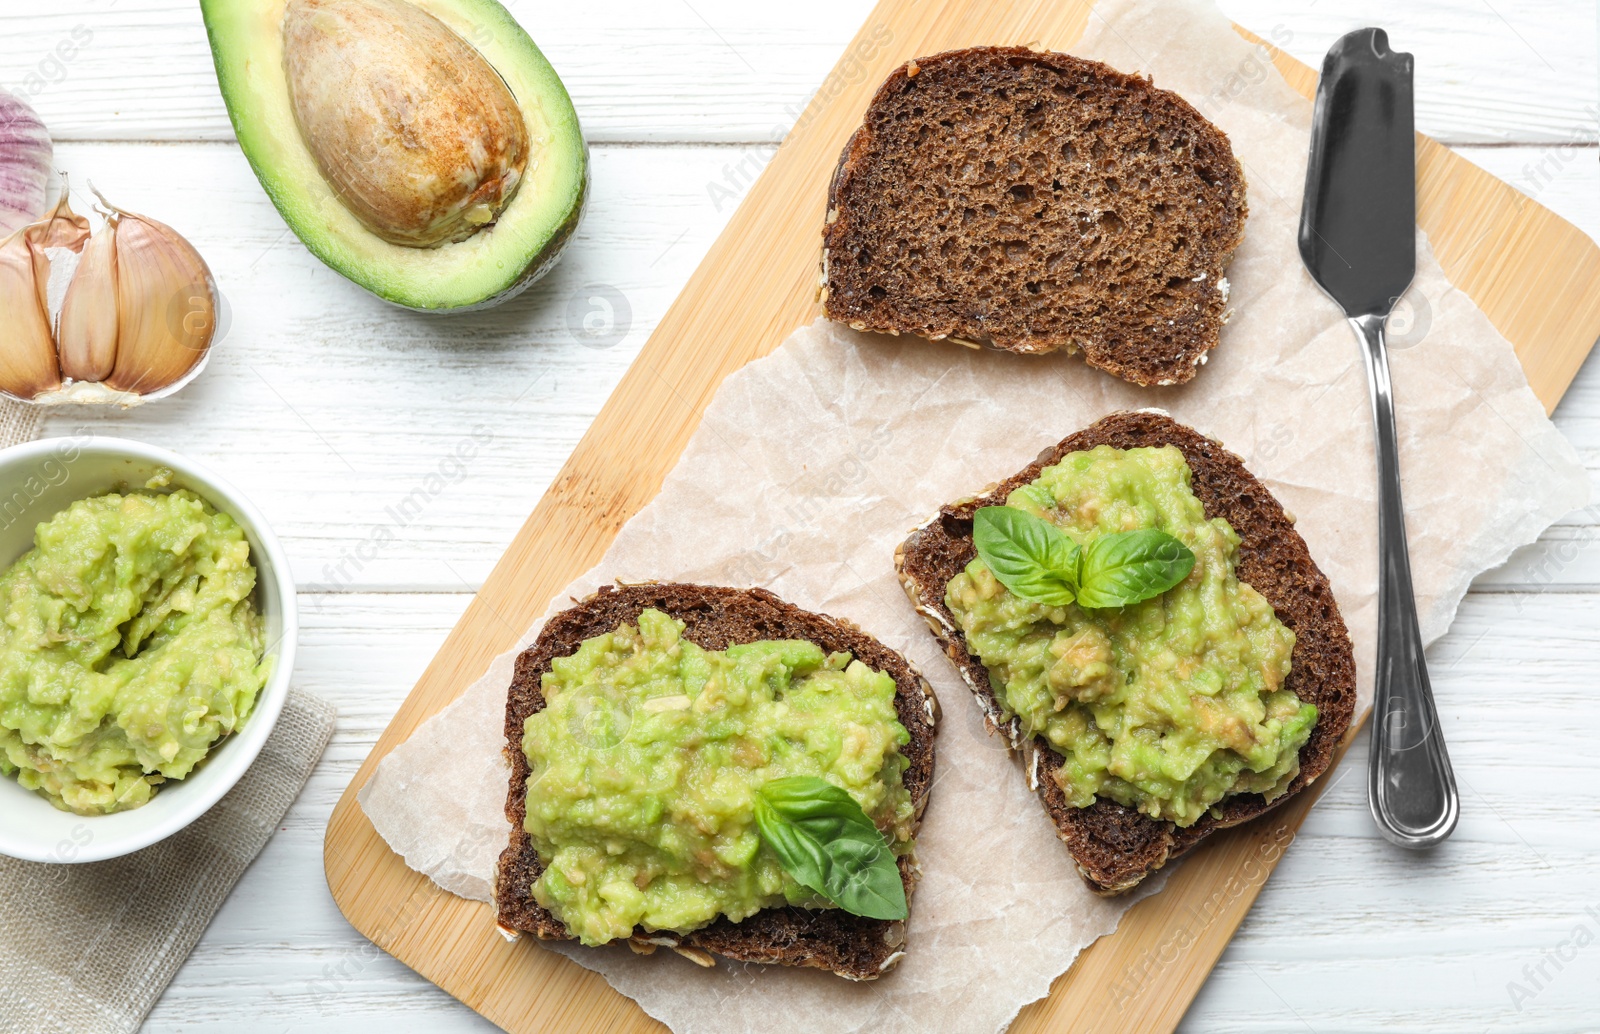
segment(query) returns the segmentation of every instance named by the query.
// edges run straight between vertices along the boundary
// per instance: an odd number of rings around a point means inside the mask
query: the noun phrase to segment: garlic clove
[[[0,311],[12,316],[12,324],[0,346],[0,390],[19,399],[31,399],[62,384],[51,327],[47,295],[51,264],[47,249],[80,250],[88,236],[88,220],[71,212],[68,193],[64,188],[55,208],[46,218],[18,230],[0,243]]]
[[[8,326],[0,346],[0,391],[20,399],[28,400],[60,385],[61,381],[45,303],[36,267],[39,256],[25,230],[19,230],[0,244],[0,312],[6,313]]]
[[[160,222],[107,205],[113,224],[116,311],[118,323],[112,371],[102,381],[109,388],[148,396],[176,384],[198,366],[209,348],[216,328],[216,293],[209,269],[200,254],[177,232]]]
[[[60,313],[57,334],[57,347],[62,375],[77,381],[97,382],[105,380],[113,372],[118,334],[118,320],[116,246],[116,224],[109,221],[88,241],[67,289]]]

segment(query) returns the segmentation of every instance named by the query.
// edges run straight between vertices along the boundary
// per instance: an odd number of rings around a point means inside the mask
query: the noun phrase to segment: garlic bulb
[[[114,402],[126,406],[176,391],[202,368],[216,329],[217,296],[209,268],[192,245],[168,225],[115,207],[101,197],[107,221],[90,237],[86,220],[70,233],[56,218],[30,226],[0,246],[0,307],[7,309],[24,298],[37,299],[24,314],[26,327],[15,355],[0,355],[0,391],[41,404]],[[77,265],[67,286],[53,337],[44,292],[50,269],[43,249],[63,247],[77,254]]]
[[[24,100],[0,89],[0,236],[10,234],[37,219],[45,208],[53,155],[52,143],[44,125],[35,111]]]

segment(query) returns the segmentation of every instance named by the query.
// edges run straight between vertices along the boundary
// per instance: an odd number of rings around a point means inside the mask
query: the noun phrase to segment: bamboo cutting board
[[[332,814],[325,843],[326,875],[335,900],[351,923],[374,942],[500,1026],[514,1032],[654,1034],[665,1030],[599,977],[526,939],[510,947],[497,935],[487,906],[453,897],[405,866],[374,831],[355,799],[380,759],[458,695],[541,614],[555,593],[597,561],[622,525],[658,491],[723,379],[817,316],[816,286],[826,186],[841,148],[882,78],[908,58],[972,44],[1019,44],[1069,51],[1086,26],[1086,0],[882,0],[669,311],[369,756]],[[1513,344],[1538,397],[1552,410],[1600,334],[1600,249],[1581,231],[1430,139],[1418,137],[1418,215],[1445,270]],[[1165,1032],[1174,1029],[1306,815],[1315,791],[1250,825],[1215,836],[1176,869],[1163,891],[1130,909],[1118,929],[1084,951],[1046,999],[1023,1010],[1011,1031]],[[1310,98],[1314,71],[1284,54],[1273,58],[1292,85]]]

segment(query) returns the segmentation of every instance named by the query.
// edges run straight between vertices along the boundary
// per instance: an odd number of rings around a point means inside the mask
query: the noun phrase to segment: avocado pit
[[[465,240],[494,223],[515,195],[526,171],[530,151],[527,127],[519,105],[504,79],[472,45],[428,12],[403,0],[288,0],[282,23],[284,68],[295,121],[319,171],[344,206],[375,236],[402,247],[431,248]]]

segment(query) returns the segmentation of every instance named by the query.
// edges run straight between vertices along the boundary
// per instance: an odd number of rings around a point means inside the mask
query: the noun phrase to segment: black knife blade
[[[1302,259],[1318,284],[1351,316],[1388,313],[1415,276],[1415,158],[1412,54],[1391,51],[1384,30],[1370,27],[1343,36],[1327,53],[1318,85],[1299,243]]]

